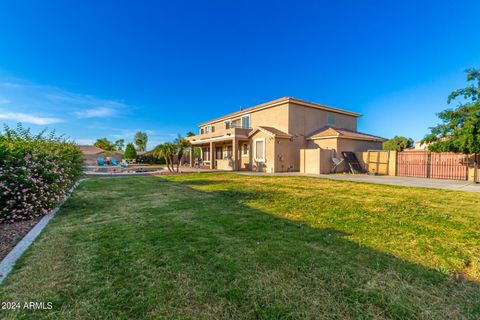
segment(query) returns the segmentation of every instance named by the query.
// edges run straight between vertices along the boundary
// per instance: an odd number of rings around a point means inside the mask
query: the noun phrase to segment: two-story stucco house
[[[342,151],[355,151],[378,150],[382,148],[383,138],[357,132],[357,118],[361,116],[357,113],[330,107],[289,97],[284,97],[220,117],[200,124],[198,135],[188,138],[193,147],[201,147],[201,157],[203,164],[213,169],[228,170],[248,170],[270,172],[300,171],[300,153],[301,149],[323,148],[333,150],[334,154],[338,154]],[[191,153],[190,165],[195,162]]]

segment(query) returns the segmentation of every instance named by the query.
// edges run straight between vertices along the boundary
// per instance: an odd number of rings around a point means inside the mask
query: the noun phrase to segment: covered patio
[[[191,148],[200,148],[200,159],[195,160],[194,152],[190,152],[190,166],[193,167],[196,165],[206,168],[227,171],[236,171],[244,169],[248,169],[249,161],[248,152],[249,148],[248,143],[248,136],[240,137],[227,138],[223,137],[217,138],[208,138],[194,141],[190,140]]]

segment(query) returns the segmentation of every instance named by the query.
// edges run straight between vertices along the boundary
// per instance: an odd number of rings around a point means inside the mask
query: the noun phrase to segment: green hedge
[[[82,153],[77,146],[62,137],[58,137],[53,133],[47,135],[43,132],[38,135],[31,134],[29,130],[19,125],[15,131],[5,126],[4,132],[0,133],[0,223],[12,222],[29,219],[46,214],[58,204],[66,193],[82,175],[83,169]]]

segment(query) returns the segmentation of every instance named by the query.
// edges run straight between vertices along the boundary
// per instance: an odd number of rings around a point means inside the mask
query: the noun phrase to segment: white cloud
[[[99,107],[97,108],[93,108],[80,111],[76,111],[75,113],[78,117],[83,118],[106,117],[108,117],[113,116],[117,114],[117,110],[113,109],[114,108],[103,107]]]
[[[46,125],[55,123],[62,122],[62,119],[50,117],[45,117],[30,115],[30,114],[10,112],[1,112],[0,110],[0,119],[7,120],[11,120],[19,122],[29,123],[39,125]]]
[[[56,115],[61,114],[67,122],[69,118],[102,118],[118,116],[124,112],[132,109],[132,107],[120,101],[100,98],[93,95],[73,92],[60,88],[52,86],[37,84],[21,79],[0,79],[0,105],[5,105],[6,112],[11,114],[16,113],[22,113],[27,116],[33,113],[41,114],[47,116],[51,119],[56,119]]]

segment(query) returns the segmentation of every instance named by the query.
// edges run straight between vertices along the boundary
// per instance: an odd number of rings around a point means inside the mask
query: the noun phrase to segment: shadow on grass
[[[383,316],[395,318],[480,318],[480,286],[477,282],[468,280],[458,275],[450,276],[441,270],[432,269],[362,245],[344,238],[349,235],[333,228],[315,228],[299,221],[294,221],[246,206],[245,201],[258,200],[266,201],[275,198],[270,192],[230,189],[226,190],[203,191],[209,196],[209,203],[213,201],[216,211],[202,212],[201,208],[210,207],[199,198],[188,201],[187,207],[196,208],[198,220],[204,218],[213,226],[221,226],[221,232],[235,239],[241,239],[246,244],[257,247],[255,256],[267,270],[280,270],[291,276],[292,282],[303,283],[305,288],[314,289],[316,285],[308,282],[317,280],[335,301],[345,301],[345,313],[354,316]],[[232,181],[199,179],[171,183],[190,188],[201,186],[222,186]],[[186,205],[182,199],[178,199],[176,205],[181,208]],[[311,298],[311,303],[316,300],[310,292],[305,294]],[[236,259],[242,260],[247,258],[237,255]],[[305,303],[305,309],[310,309],[311,305]],[[297,308],[297,314],[301,314],[302,308]],[[278,195],[284,192],[274,191]],[[212,279],[217,276],[212,273]],[[209,232],[208,228],[202,231]]]
[[[229,180],[186,180],[174,182],[160,177],[145,177],[105,180],[85,183],[70,200],[39,243],[22,262],[21,267],[7,279],[7,287],[0,291],[0,301],[28,296],[37,300],[47,296],[62,310],[56,310],[58,316],[80,317],[95,314],[99,317],[172,318],[246,318],[250,319],[311,318],[393,318],[397,319],[430,318],[443,319],[480,318],[480,287],[478,283],[452,277],[443,273],[345,239],[347,234],[333,228],[313,228],[304,223],[283,218],[247,205],[248,200],[274,201],[274,193],[221,187]],[[99,212],[106,216],[115,211],[110,200],[102,201],[102,190],[121,193],[116,200],[116,206],[132,205],[132,199],[161,198],[159,202],[138,203],[134,217],[93,225],[84,225],[77,230],[65,231],[61,226],[70,222],[75,211],[82,210],[84,219]],[[43,273],[41,259],[48,262],[68,259],[68,275]],[[57,255],[59,259],[43,258],[42,251]],[[203,191],[196,187],[213,187],[213,191]],[[32,277],[37,277],[38,285],[31,287]],[[69,242],[62,252],[60,241]],[[50,285],[58,279],[62,280],[56,286]],[[76,223],[82,218],[74,214]]]

